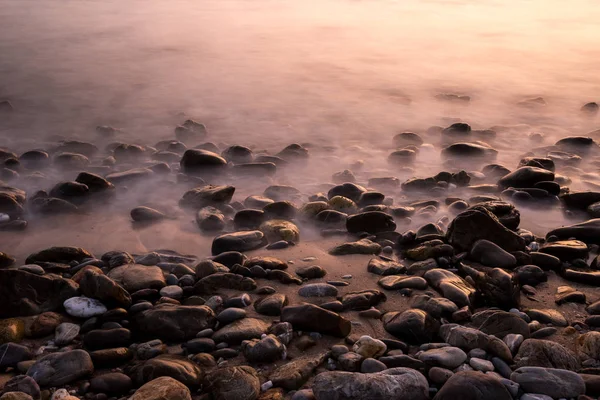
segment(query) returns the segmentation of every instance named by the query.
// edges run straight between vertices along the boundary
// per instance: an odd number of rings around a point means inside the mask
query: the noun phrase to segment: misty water
[[[235,201],[261,192],[272,183],[298,186],[306,201],[309,195],[325,191],[333,173],[351,169],[360,184],[374,177],[397,176],[402,182],[411,177],[428,177],[444,170],[479,171],[485,163],[448,167],[439,155],[443,144],[439,133],[428,133],[427,128],[462,121],[477,129],[495,129],[497,137],[487,142],[499,152],[496,159],[485,160],[514,169],[522,155],[538,147],[554,144],[560,137],[589,134],[600,127],[600,118],[580,113],[582,104],[600,100],[599,4],[594,0],[578,0],[568,3],[556,0],[504,1],[481,0],[431,1],[328,0],[303,2],[259,0],[245,1],[223,0],[141,1],[0,0],[0,100],[10,100],[16,111],[0,123],[0,146],[19,154],[32,149],[52,150],[59,140],[72,139],[94,143],[102,152],[92,163],[100,166],[105,147],[114,141],[153,146],[160,140],[175,139],[174,128],[188,117],[207,125],[208,137],[197,143],[185,143],[191,147],[210,140],[222,150],[232,143],[250,147],[255,153],[275,154],[290,143],[305,143],[310,152],[309,164],[280,169],[274,177],[221,180],[236,185]],[[178,209],[177,201],[190,186],[177,184],[173,175],[119,192],[117,199],[73,216],[31,217],[28,229],[22,232],[0,232],[0,243],[18,257],[50,245],[79,245],[100,253],[117,248],[136,252],[162,247],[206,256],[211,238],[199,234],[191,216]],[[407,131],[419,133],[425,142],[413,164],[391,166],[386,159],[394,149],[393,135]],[[540,235],[567,222],[559,209],[523,208],[523,227]],[[132,228],[128,210],[139,205],[157,205],[178,218],[146,229]],[[49,190],[60,180],[73,180],[77,172],[44,171],[44,178],[31,180],[25,172],[12,185],[28,191]],[[591,189],[600,184],[599,168],[584,160],[578,167],[589,175],[572,170],[556,171],[573,179],[570,189]],[[118,136],[109,139],[99,136],[94,127],[107,124],[121,130]],[[425,198],[407,195],[398,189],[386,192],[398,204]],[[436,99],[439,94],[470,95],[470,103]],[[524,107],[518,102],[542,96],[547,104]],[[456,191],[447,196],[471,195]],[[407,229],[425,221],[414,220]],[[126,162],[115,169],[129,169]]]

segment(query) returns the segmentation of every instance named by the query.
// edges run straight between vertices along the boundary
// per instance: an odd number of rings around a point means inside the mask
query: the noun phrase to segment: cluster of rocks
[[[39,170],[54,168],[79,172],[76,179],[30,195],[16,186],[0,186],[0,229],[25,229],[29,216],[82,211],[93,199],[111,200],[122,186],[137,184],[176,171],[179,183],[189,185],[178,201],[182,210],[193,213],[198,229],[215,236],[201,258],[163,249],[138,255],[115,250],[96,257],[89,249],[57,245],[28,255],[23,264],[6,249],[0,255],[0,367],[4,382],[0,399],[185,399],[246,400],[463,399],[484,400],[594,398],[600,394],[600,302],[593,288],[600,286],[600,192],[571,192],[568,178],[556,169],[571,171],[585,158],[594,158],[598,145],[590,138],[572,136],[523,157],[513,171],[499,164],[486,164],[479,172],[443,171],[431,177],[400,180],[394,177],[372,178],[363,186],[349,169],[336,174],[325,192],[307,195],[291,185],[269,185],[264,191],[235,202],[236,187],[222,183],[226,176],[271,176],[288,164],[307,162],[309,150],[294,143],[275,155],[256,154],[239,144],[221,150],[209,142],[190,149],[183,143],[206,138],[207,132],[203,125],[189,119],[175,129],[176,141],[165,141],[151,147],[122,143],[110,144],[108,158],[93,144],[75,141],[64,142],[51,152],[32,150],[19,156],[5,149],[0,154],[6,180],[45,179]],[[276,257],[245,254],[263,248],[274,251],[300,244],[300,226],[308,226],[337,243],[326,251],[332,256],[353,256],[377,283],[365,280],[358,291],[346,288],[352,279],[326,280],[327,266],[307,265],[290,272],[291,262]],[[496,137],[493,130],[477,131],[462,122],[431,131],[447,145],[440,152],[450,165],[466,160],[489,160],[498,152],[484,141]],[[521,227],[521,207],[559,207],[580,222],[549,231],[543,238]],[[407,132],[394,136],[395,151],[387,158],[391,165],[413,164],[425,141],[417,134]],[[174,216],[142,205],[131,210],[132,221],[151,224]],[[118,130],[103,125],[96,130],[104,138],[118,135]],[[431,220],[411,230],[398,228],[414,221]],[[395,203],[389,189],[410,195]],[[553,289],[549,302],[541,293]],[[387,306],[400,299],[404,307]],[[363,334],[367,323],[374,333]]]

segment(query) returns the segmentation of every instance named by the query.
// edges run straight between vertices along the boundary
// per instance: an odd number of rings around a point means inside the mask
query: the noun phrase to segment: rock
[[[576,240],[586,243],[593,244],[600,244],[600,219],[592,219],[587,221],[580,223],[552,230],[546,234],[546,238],[554,236],[562,240],[573,238]]]
[[[364,358],[377,358],[383,355],[387,350],[387,346],[381,341],[373,338],[367,335],[363,335],[353,344],[352,351],[358,354]]]
[[[261,224],[259,229],[267,239],[271,243],[283,240],[290,242],[297,243],[300,241],[300,233],[298,227],[294,223],[280,219],[272,219]]]
[[[316,400],[349,400],[376,399],[419,400],[429,399],[427,379],[417,371],[405,368],[393,368],[381,372],[368,374],[332,371],[319,374],[315,379],[313,386],[313,390]]]
[[[584,354],[589,358],[596,359],[594,360],[600,359],[600,332],[594,331],[590,331],[578,337],[576,343],[579,354]]]
[[[512,362],[512,354],[506,344],[500,339],[491,335],[488,335],[476,329],[465,327],[455,324],[443,324],[439,330],[439,336],[445,342],[453,346],[458,347],[464,350],[482,349],[497,356],[502,359],[508,362]]]
[[[129,400],[163,400],[167,399],[172,400],[191,400],[190,390],[185,385],[170,377],[164,376],[150,381],[139,388]]]
[[[425,290],[428,286],[427,281],[423,278],[416,276],[404,276],[390,275],[382,278],[378,281],[378,285],[382,286],[384,289],[391,290],[397,290],[405,288],[410,288],[420,290]]]
[[[180,206],[199,210],[205,207],[218,207],[225,204],[228,204],[231,200],[235,191],[234,186],[223,186],[208,185],[193,189],[185,193],[179,202]]]
[[[436,385],[443,386],[450,377],[454,374],[452,371],[442,368],[437,367],[433,367],[429,369],[428,376],[430,381]]]
[[[29,395],[24,393],[18,392],[7,392],[0,396],[0,400],[33,400],[33,398]],[[69,397],[71,398],[63,399],[55,399],[58,400],[73,400],[73,399],[70,395]],[[51,400],[55,400],[53,397]]]
[[[65,322],[60,324],[56,329],[55,334],[55,338],[54,340],[56,345],[61,346],[67,345],[71,343],[79,334],[80,330],[80,326],[76,324],[70,323]]]
[[[343,184],[335,186],[328,191],[327,198],[331,199],[337,196],[340,196],[348,198],[355,202],[359,201],[362,194],[367,191],[364,187],[356,184],[347,182]]]
[[[433,269],[426,272],[424,277],[431,286],[439,291],[446,298],[455,303],[458,307],[471,306],[471,302],[475,295],[475,289],[463,279],[450,271],[439,269]]]
[[[102,329],[92,330],[85,334],[83,342],[86,348],[94,350],[98,349],[124,347],[127,346],[131,343],[131,333],[128,329],[122,328],[116,328],[112,329]]]
[[[212,254],[217,255],[225,252],[234,251],[244,252],[260,248],[267,244],[267,240],[265,236],[261,231],[256,230],[254,231],[246,231],[230,233],[219,236],[214,239],[212,245]]]
[[[224,214],[216,208],[211,206],[207,206],[202,208],[197,212],[196,217],[196,222],[201,231],[220,231],[224,229],[226,223]]]
[[[525,312],[532,320],[538,321],[542,323],[548,323],[557,326],[561,327],[568,326],[568,322],[564,316],[557,310],[551,309],[530,309]]]
[[[306,382],[313,373],[315,369],[321,365],[327,358],[329,356],[329,352],[299,357],[289,362],[278,367],[269,377],[275,387],[280,387],[286,390],[297,390]]]
[[[584,272],[571,269],[565,269],[562,274],[563,278],[570,281],[575,282],[583,283],[588,285],[599,286],[600,284],[600,271]]]
[[[491,201],[478,202],[472,209],[479,210],[485,210],[491,212],[500,222],[503,225],[507,228],[514,231],[518,229],[520,222],[520,212],[513,204],[502,201],[493,200]]]
[[[372,211],[356,214],[348,218],[346,224],[347,230],[351,233],[367,232],[373,234],[381,232],[394,231],[396,227],[393,217],[385,213],[378,211]]]
[[[362,363],[360,372],[365,373],[374,373],[383,371],[387,369],[387,366],[383,363],[373,358],[366,358]]]
[[[125,289],[108,277],[89,269],[84,271],[79,281],[80,291],[84,296],[97,299],[109,306],[128,308],[131,304],[131,298],[129,294]]]
[[[72,261],[82,262],[89,258],[95,258],[91,253],[84,249],[75,247],[52,247],[30,255],[26,258],[26,264],[35,264],[39,262],[69,263]]]
[[[447,231],[446,237],[449,243],[456,248],[463,251],[469,251],[475,242],[484,239],[494,243],[506,251],[520,251],[525,249],[525,240],[515,233],[508,229],[490,212],[484,209],[469,209],[456,217],[451,223]]]
[[[559,286],[555,295],[555,303],[559,305],[575,302],[575,303],[579,303],[586,304],[586,295],[582,292],[575,289],[569,286]]]
[[[515,267],[517,263],[515,256],[505,251],[494,243],[486,240],[478,240],[473,246],[470,252],[470,256],[473,260],[490,267],[511,269]]]
[[[57,310],[62,306],[63,302],[77,294],[77,286],[73,281],[54,275],[46,275],[42,276],[34,274],[21,270],[4,269],[0,271],[0,302],[6,306],[0,309],[0,318],[6,318],[14,316],[27,316],[40,314],[44,312]]]
[[[195,293],[201,294],[212,294],[222,289],[232,289],[242,291],[252,291],[257,288],[257,284],[253,279],[230,273],[216,273],[200,279],[195,285],[194,288]]]
[[[204,329],[213,327],[215,322],[215,313],[208,306],[186,306],[167,304],[162,304],[147,310],[135,314],[134,319],[139,330],[145,334],[151,335],[165,340],[180,341],[187,339],[193,338],[196,334]]]
[[[498,379],[490,375],[474,371],[463,371],[454,374],[448,379],[441,389],[432,400],[452,400],[456,399],[467,400],[512,400],[513,397],[503,383]]]
[[[217,319],[221,324],[225,325],[235,321],[246,317],[247,313],[244,309],[231,307],[222,311],[217,315]]]
[[[2,355],[0,358],[0,371],[3,371],[7,368],[15,368],[19,362],[30,360],[33,356],[30,349],[24,346],[17,344],[13,342],[8,342],[0,345],[0,354]]]
[[[365,310],[378,305],[381,301],[386,301],[387,298],[385,294],[378,290],[372,289],[365,290],[356,292],[348,292],[340,299],[342,303],[344,310],[359,310],[357,311]]]
[[[111,270],[107,276],[121,286],[130,293],[131,293],[144,289],[160,289],[167,285],[162,271],[159,267],[153,266],[146,266],[138,264],[129,264],[120,266]]]
[[[318,332],[339,337],[346,337],[351,332],[351,325],[350,321],[333,312],[311,304],[303,304],[295,306],[288,306],[282,309],[281,321],[291,323],[295,330],[300,330],[312,332]]]
[[[458,306],[450,300],[443,298],[435,298],[428,295],[418,295],[413,297],[412,307],[423,310],[433,317],[437,319],[450,316],[458,310]]]
[[[266,333],[271,323],[259,319],[251,318],[245,318],[233,322],[223,327],[214,333],[212,339],[217,343],[224,342],[230,344],[239,344],[245,340],[249,340],[259,338]]]
[[[36,317],[28,328],[28,330],[26,333],[28,337],[37,338],[47,336],[53,334],[58,326],[62,321],[63,319],[61,315],[57,313],[53,312],[46,312],[41,314]]]
[[[456,159],[460,160],[473,158],[478,159],[485,158],[492,159],[496,157],[498,151],[481,142],[477,143],[455,143],[443,149],[442,150],[442,156],[446,159]]]
[[[204,376],[204,372],[196,364],[185,357],[173,355],[164,354],[148,360],[143,361],[133,366],[129,374],[132,380],[135,384],[140,386],[157,378],[163,376],[168,376],[182,383],[187,386],[196,387],[202,384]]]
[[[277,316],[281,315],[282,309],[288,304],[288,300],[286,296],[282,294],[275,293],[258,300],[254,304],[254,308],[259,314],[271,316]]]
[[[554,181],[555,176],[553,172],[545,169],[529,166],[519,167],[518,169],[503,177],[498,181],[498,185],[502,190],[510,187],[517,188],[532,188],[536,183],[546,181]]]
[[[494,371],[494,366],[492,362],[479,358],[473,357],[469,360],[469,364],[474,370],[484,372],[489,372]]]
[[[417,309],[410,309],[403,312],[390,312],[383,315],[383,322],[385,330],[395,336],[407,342],[418,344],[430,342],[437,333],[440,323],[424,311]]]
[[[555,398],[573,398],[585,393],[585,382],[577,373],[565,370],[537,367],[522,367],[511,373],[511,380],[519,384],[523,391],[533,393],[545,394]]]
[[[255,370],[248,366],[242,366],[238,367],[234,367],[220,368],[211,373],[207,379],[209,383],[207,390],[212,393],[215,400],[255,400],[259,397],[260,391],[260,382],[257,374]]]
[[[71,351],[48,354],[35,362],[27,371],[27,375],[31,377],[41,386],[62,386],[78,380],[86,376],[91,375],[94,371],[94,365],[90,356],[86,351],[80,350],[71,350]]]
[[[74,317],[81,318],[88,318],[104,314],[108,309],[100,301],[82,296],[80,297],[73,297],[67,300],[63,304],[65,309],[68,314]]]
[[[528,339],[530,331],[527,322],[517,315],[516,314],[499,310],[485,310],[472,315],[472,322],[475,328],[489,335],[492,335],[502,339],[510,333],[520,335]]]
[[[34,400],[41,400],[41,394],[39,386],[36,381],[32,378],[28,376],[24,375],[16,375],[10,379],[4,384],[3,393],[12,392],[21,392],[30,396]]]
[[[385,276],[390,275],[396,275],[401,274],[406,272],[406,267],[394,261],[388,261],[377,258],[372,258],[369,262],[367,268],[368,272],[376,274]]]
[[[300,268],[296,270],[296,274],[302,278],[307,279],[316,279],[324,277],[326,274],[326,270],[321,267],[317,265],[301,267]]]
[[[120,366],[129,361],[133,358],[133,353],[130,349],[123,347],[119,348],[98,350],[90,352],[90,355],[93,361],[95,366],[102,367],[111,367]]]
[[[575,354],[558,343],[550,341],[537,339],[527,339],[521,345],[515,359],[516,367],[536,367],[551,368],[571,370],[576,370],[579,364]]]
[[[334,297],[338,295],[338,289],[334,286],[329,284],[323,283],[315,283],[313,284],[309,284],[302,286],[298,292],[301,297],[327,297],[332,296]]]
[[[520,292],[519,287],[514,281],[513,276],[504,270],[499,268],[495,268],[485,273],[476,270],[467,266],[462,266],[462,269],[473,279],[476,288],[486,305],[505,309],[516,308],[520,308]]]
[[[180,162],[181,168],[185,173],[195,175],[201,175],[205,173],[214,173],[222,171],[227,166],[227,161],[217,154],[210,151],[199,149],[191,149],[186,150]]]
[[[561,241],[549,242],[540,247],[540,252],[552,255],[559,258],[562,261],[569,261],[580,258],[586,259],[589,251],[587,245],[583,242],[576,240],[565,240]]]
[[[350,242],[339,245],[333,248],[329,252],[329,254],[334,255],[366,254],[379,254],[382,248],[379,244],[375,243],[368,239],[362,239],[355,242]]]
[[[162,288],[159,292],[159,294],[163,297],[165,297],[175,299],[180,299],[183,295],[183,290],[180,286],[174,285],[170,285]]]
[[[132,387],[132,381],[127,375],[117,372],[111,372],[113,373],[108,373],[92,378],[90,382],[90,390],[97,393],[118,394],[125,394],[129,392]]]
[[[0,252],[0,268],[5,268],[10,266],[13,265],[16,260],[16,259],[3,252]]]
[[[23,320],[15,318],[10,318],[8,319],[0,320],[0,344],[9,343],[16,343],[21,342],[24,337],[25,333],[25,326]]]
[[[275,361],[281,359],[286,350],[285,346],[280,342],[276,336],[272,335],[268,335],[261,339],[254,339],[242,342],[242,352],[248,361],[258,363],[266,363]]]
[[[450,369],[456,368],[462,364],[467,360],[467,353],[456,347],[442,347],[444,348],[432,349],[422,352],[419,356],[419,360],[420,360],[431,366],[437,366]]]
[[[516,280],[520,286],[526,285],[535,286],[539,284],[547,281],[547,276],[545,272],[539,267],[535,265],[526,265],[518,267],[514,271]]]
[[[94,193],[97,192],[101,192],[107,190],[114,190],[114,185],[102,177],[92,173],[86,172],[80,172],[75,180],[75,181],[79,183],[83,184],[87,186],[90,192]]]

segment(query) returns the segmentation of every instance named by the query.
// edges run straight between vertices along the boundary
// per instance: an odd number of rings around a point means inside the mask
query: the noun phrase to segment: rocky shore
[[[544,146],[533,146],[540,138],[533,134],[531,147],[513,166],[496,163],[499,153],[492,143],[509,128],[475,130],[465,123],[394,135],[387,160],[390,174],[371,173],[360,159],[318,185],[290,184],[289,176],[299,176],[311,162],[311,144],[292,144],[276,152],[260,152],[241,145],[216,145],[203,124],[188,120],[175,128],[174,137],[151,146],[119,142],[120,130],[107,126],[97,126],[98,144],[66,139],[47,149],[32,148],[21,153],[7,148],[0,149],[0,359],[0,400],[167,400],[385,400],[506,400],[587,399],[600,397],[600,186],[592,191],[573,190],[573,182],[594,181],[600,160],[600,148],[592,136],[569,136]],[[160,245],[142,252],[110,238],[120,230],[113,218],[127,219],[133,230],[171,236],[191,235],[195,250],[189,254]],[[527,213],[563,216],[569,224],[538,232],[521,221]],[[423,176],[415,162],[424,151],[440,155],[443,168],[432,176]],[[110,215],[108,226],[83,245],[77,237],[97,215]],[[62,243],[47,233],[58,223],[69,239]],[[596,114],[598,107],[587,104],[583,111]],[[35,231],[49,246],[39,246]]]

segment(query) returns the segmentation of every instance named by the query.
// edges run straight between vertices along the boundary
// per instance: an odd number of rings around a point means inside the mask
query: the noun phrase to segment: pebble
[[[68,314],[74,317],[81,318],[89,318],[95,316],[104,314],[107,310],[106,306],[105,306],[98,300],[81,296],[83,297],[73,297],[65,301],[63,304]]]

